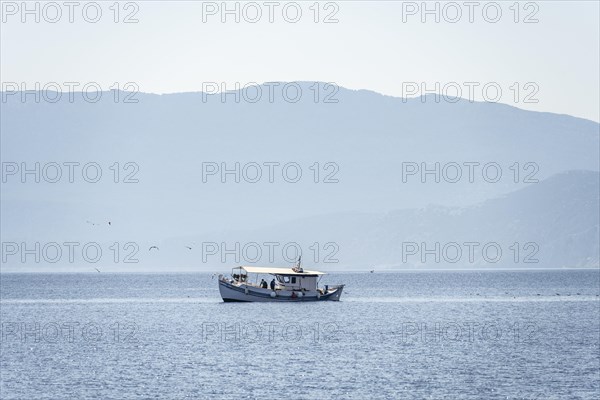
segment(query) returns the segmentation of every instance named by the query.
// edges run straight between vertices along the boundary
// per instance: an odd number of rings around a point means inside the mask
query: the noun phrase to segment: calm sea
[[[600,399],[600,274],[599,270],[543,271],[429,271],[386,273],[352,273],[327,275],[321,283],[346,283],[341,302],[289,304],[269,303],[222,303],[213,274],[1,274],[1,399],[413,399]]]

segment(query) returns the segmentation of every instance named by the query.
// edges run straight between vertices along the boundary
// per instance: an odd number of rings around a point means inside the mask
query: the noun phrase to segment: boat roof
[[[280,268],[266,267],[244,266],[238,267],[243,269],[249,273],[269,274],[282,275],[299,275],[303,276],[316,275],[323,275],[326,273],[317,271],[309,270],[304,269],[303,272],[299,272],[295,271],[291,268]]]

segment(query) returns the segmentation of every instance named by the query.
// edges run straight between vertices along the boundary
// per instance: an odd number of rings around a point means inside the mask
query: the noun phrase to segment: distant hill
[[[261,243],[272,241],[279,241],[283,244],[277,248],[275,264],[285,262],[280,248],[286,243],[299,243],[303,251],[306,264],[314,264],[316,252],[311,245],[316,241],[321,249],[317,265],[331,270],[352,268],[373,269],[419,268],[463,268],[478,267],[501,268],[532,268],[599,267],[600,176],[597,172],[581,171],[570,171],[507,195],[465,208],[457,208],[434,206],[416,209],[399,210],[380,214],[348,213],[327,215],[297,220],[260,230],[240,232],[222,232],[190,238],[178,238],[169,243],[193,240],[198,243],[214,242],[219,243],[218,253],[206,258],[212,266],[236,264],[232,255],[227,255],[221,243],[225,242],[227,248],[233,249],[236,241],[243,245],[252,242]],[[325,255],[333,253],[333,247],[325,252],[322,247],[329,242],[336,243],[338,250],[333,258],[338,262],[326,262]],[[435,250],[435,242],[439,242],[439,263],[435,258],[435,251],[425,254],[422,243],[428,250]],[[473,242],[473,261],[469,259],[467,242]],[[255,256],[248,248],[248,258],[242,253],[241,264]],[[457,260],[456,246],[449,243],[456,243],[463,253]],[[269,262],[266,251],[260,263]],[[488,254],[484,257],[483,248],[488,243]],[[503,254],[498,258],[495,249],[500,248]],[[407,247],[407,243],[415,243],[419,248]],[[225,254],[226,263],[221,263],[221,254]],[[420,257],[426,255],[424,264]],[[442,253],[445,244],[447,254]]]
[[[395,241],[389,229],[418,233],[421,226],[435,232],[437,223],[455,224],[456,208],[470,210],[463,218],[480,219],[475,210],[488,210],[499,196],[542,190],[547,183],[526,183],[531,181],[579,176],[574,170],[599,171],[599,124],[570,116],[526,111],[501,104],[471,103],[463,99],[455,103],[436,103],[432,97],[409,99],[394,98],[367,91],[353,91],[342,88],[330,99],[338,103],[324,103],[324,84],[319,83],[320,95],[314,102],[314,83],[299,83],[303,96],[297,103],[285,102],[279,93],[271,103],[265,94],[257,103],[235,102],[231,93],[223,103],[220,95],[185,93],[168,95],[136,94],[137,104],[113,103],[113,93],[105,92],[98,103],[85,103],[77,92],[72,104],[64,94],[59,103],[35,102],[32,95],[23,104],[17,96],[9,96],[0,111],[2,162],[32,163],[96,162],[103,170],[99,183],[87,183],[77,174],[74,183],[68,183],[66,166],[59,183],[20,183],[17,174],[2,184],[2,213],[1,232],[4,240],[88,240],[154,242],[182,236],[197,236],[207,232],[254,231],[273,226],[296,228],[291,220],[305,221],[307,236],[315,234],[310,225],[321,222],[319,215],[329,215],[330,224],[319,228],[325,230],[347,226],[348,235],[355,238],[351,264],[396,265],[397,254],[379,247],[382,240]],[[243,179],[236,184],[230,174],[225,184],[218,175],[210,176],[203,183],[202,164],[208,162],[248,165],[270,162],[298,163],[303,173],[298,183],[286,182],[277,168],[273,184],[268,181],[268,168],[263,166],[261,179],[255,184]],[[403,183],[403,162],[462,166],[462,177],[456,184],[442,178],[437,184],[430,174],[424,184],[418,174],[407,176]],[[495,210],[527,236],[526,224],[540,223],[511,213],[520,200]],[[554,196],[538,196],[528,209],[557,210],[564,206]],[[497,183],[482,179],[481,166],[493,162],[503,172]],[[479,162],[472,182],[468,181],[465,162]],[[382,239],[371,244],[363,239],[366,228]],[[486,233],[487,221],[478,219],[479,234]],[[120,183],[132,172],[139,183]],[[104,221],[97,228],[84,221]],[[562,220],[556,223],[557,233],[563,229]],[[136,167],[125,169],[126,162],[134,162]],[[365,228],[356,233],[353,223]],[[116,167],[119,183],[114,183]]]

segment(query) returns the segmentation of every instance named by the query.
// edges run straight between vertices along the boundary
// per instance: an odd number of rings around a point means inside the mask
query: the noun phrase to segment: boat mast
[[[295,271],[296,272],[303,272],[303,269],[301,267],[301,253],[300,255],[297,262],[296,266],[291,269]]]

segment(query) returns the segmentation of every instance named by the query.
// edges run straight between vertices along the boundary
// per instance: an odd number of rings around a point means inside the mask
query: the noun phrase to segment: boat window
[[[291,283],[294,284],[296,283],[296,277],[292,277],[291,279]]]
[[[289,283],[290,280],[288,276],[284,276],[283,278],[283,282],[285,283]]]

